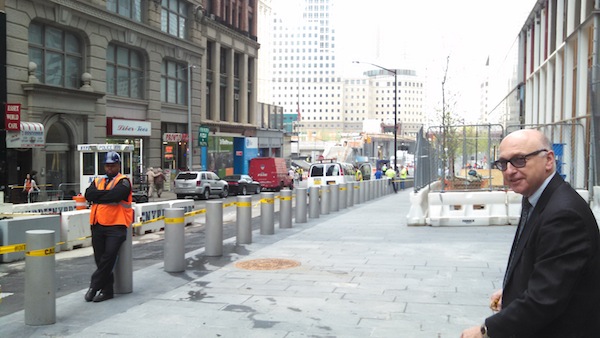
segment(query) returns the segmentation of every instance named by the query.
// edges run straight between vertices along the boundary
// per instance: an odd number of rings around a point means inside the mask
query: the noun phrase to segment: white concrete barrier
[[[457,192],[450,191],[446,192],[436,192],[428,194],[428,212],[427,223],[433,226],[467,226],[503,225],[508,224],[506,202],[506,195],[504,191],[491,191]]]
[[[133,207],[135,211],[134,218],[134,223],[142,223],[135,226],[134,230],[136,235],[142,235],[148,232],[154,232],[164,228],[164,209],[170,207],[169,201],[162,201],[160,202],[151,202],[138,204],[134,204]]]
[[[195,207],[194,200],[188,199],[184,200],[173,200],[165,201],[169,203],[169,207],[172,208],[183,208],[185,217],[184,218],[184,225],[188,225],[192,223],[198,215],[187,215],[189,213],[195,210]]]
[[[90,209],[79,210],[63,212],[61,215],[61,229],[60,233],[61,249],[64,250],[71,250],[75,248],[91,246],[91,230],[89,221],[90,213]]]
[[[520,217],[521,212],[522,200],[522,195],[518,194],[513,191],[506,191],[507,198],[507,202],[508,223],[511,225],[518,225]]]
[[[12,204],[12,213],[30,213],[53,214],[59,214],[66,211],[71,211],[76,210],[75,201],[73,200],[62,200],[58,201],[54,201],[40,202],[21,204]]]
[[[409,212],[407,215],[407,225],[412,226],[418,226],[427,224],[426,220],[428,208],[428,195],[431,190],[437,190],[441,188],[441,181],[435,181],[428,186],[420,190],[416,193],[411,191],[410,198],[411,204]]]
[[[26,232],[29,230],[50,230],[54,231],[55,244],[60,242],[60,217],[57,215],[32,215],[28,216],[9,218],[0,220],[0,246],[5,247],[10,247],[14,250],[10,250],[0,256],[0,262],[10,262],[25,259]],[[54,252],[60,252],[60,247],[58,244]]]

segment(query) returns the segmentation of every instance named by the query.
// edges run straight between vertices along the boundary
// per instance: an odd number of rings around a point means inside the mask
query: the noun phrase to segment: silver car
[[[229,192],[228,189],[228,183],[218,177],[215,173],[208,171],[188,171],[184,172],[180,172],[176,177],[174,183],[174,191],[178,199],[182,199],[188,196],[197,197],[207,199],[212,195],[218,195],[223,198],[227,197]]]

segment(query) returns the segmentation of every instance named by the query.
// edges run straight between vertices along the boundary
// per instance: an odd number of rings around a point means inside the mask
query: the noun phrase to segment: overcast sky
[[[481,80],[482,70],[489,55],[492,62],[491,68],[495,67],[508,52],[517,39],[518,34],[537,0],[430,0],[426,1],[410,0],[338,0],[335,9],[340,14],[333,17],[337,19],[337,46],[340,51],[337,62],[341,74],[352,76],[361,73],[368,66],[352,64],[353,60],[373,63],[388,68],[414,69],[434,84],[439,84],[439,91],[429,98],[431,102],[442,101],[435,94],[441,98],[441,83],[446,65],[446,59],[450,57],[446,88],[459,94],[461,99],[462,110],[471,110],[478,106],[479,96],[478,90]],[[273,8],[280,11],[283,3],[289,13],[300,13],[291,0],[273,0]]]

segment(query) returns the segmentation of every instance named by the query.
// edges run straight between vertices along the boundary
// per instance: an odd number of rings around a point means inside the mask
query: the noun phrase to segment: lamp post
[[[393,74],[394,76],[394,133],[393,131],[394,139],[394,151],[393,149],[394,163],[392,169],[396,170],[397,162],[397,70],[393,70],[379,65],[367,62],[353,61],[353,63],[359,63],[368,64],[375,67],[379,68]]]

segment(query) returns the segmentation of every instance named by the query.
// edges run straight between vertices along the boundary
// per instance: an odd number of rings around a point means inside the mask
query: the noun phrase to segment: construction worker
[[[400,186],[401,190],[404,190],[405,188],[405,181],[407,177],[408,173],[408,171],[406,167],[402,165],[401,164],[400,174],[399,172],[400,178]]]
[[[120,173],[121,159],[118,153],[111,151],[106,154],[104,164],[106,175],[96,178],[85,191],[85,199],[91,203],[90,220],[92,235],[92,244],[94,252],[94,257],[97,268],[91,277],[90,286],[84,297],[86,301],[100,302],[113,298],[114,294],[113,284],[114,280],[113,269],[115,265],[120,247],[127,237],[127,228],[131,225],[133,220],[132,197],[132,186],[128,177]]]
[[[397,193],[397,188],[395,180],[396,178],[396,171],[391,168],[388,168],[385,172],[385,176],[389,178],[389,184],[391,184],[395,193]]]
[[[361,180],[362,182],[363,178],[362,173],[360,169],[357,169],[356,172],[356,176],[355,174],[356,181],[360,182]]]

